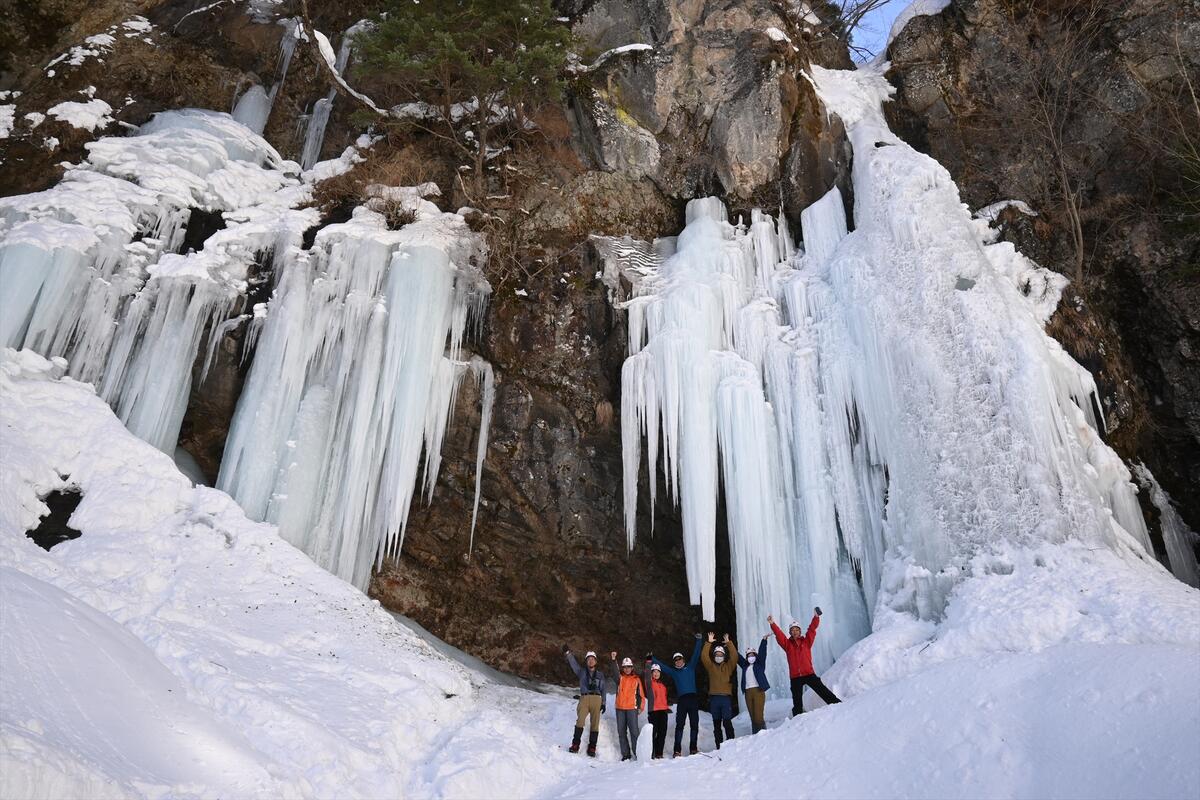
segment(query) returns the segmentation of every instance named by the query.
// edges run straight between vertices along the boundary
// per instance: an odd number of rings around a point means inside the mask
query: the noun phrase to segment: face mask
[[[726,658],[722,655],[718,655],[714,657],[714,661],[719,664],[720,663],[722,663],[725,659]]]
[[[756,655],[754,654],[750,654],[746,656],[747,661],[752,664],[756,661]]]

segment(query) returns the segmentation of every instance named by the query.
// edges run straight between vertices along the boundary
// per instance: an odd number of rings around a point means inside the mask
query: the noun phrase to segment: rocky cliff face
[[[1200,529],[1200,500],[1193,489],[1200,484],[1200,225],[1195,215],[1195,161],[1183,157],[1186,139],[1200,129],[1200,112],[1188,87],[1200,87],[1200,3],[1144,0],[1120,4],[1075,0],[1047,3],[1018,0],[956,0],[941,15],[914,18],[889,49],[890,78],[899,91],[890,111],[896,131],[947,166],[972,209],[1011,199],[1028,202],[1036,218],[1011,209],[1001,213],[1002,233],[1034,259],[1074,280],[1050,328],[1070,352],[1097,375],[1111,442],[1127,461],[1144,461],[1174,498],[1191,527]]]

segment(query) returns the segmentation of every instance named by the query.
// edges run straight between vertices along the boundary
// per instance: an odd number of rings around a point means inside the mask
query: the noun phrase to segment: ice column
[[[471,372],[481,385],[481,425],[477,455],[476,502],[494,391],[490,366],[480,360],[460,361],[460,345],[472,312],[478,314],[490,290],[472,262],[478,258],[478,240],[458,215],[442,213],[427,201],[414,201],[419,219],[398,232],[388,230],[381,215],[360,207],[351,221],[322,228],[310,252],[297,252],[283,270],[268,307],[248,379],[231,428],[217,485],[236,498],[251,516],[278,524],[282,535],[328,570],[365,589],[374,564],[401,549],[410,504],[419,491],[432,496],[444,436],[461,380]]]

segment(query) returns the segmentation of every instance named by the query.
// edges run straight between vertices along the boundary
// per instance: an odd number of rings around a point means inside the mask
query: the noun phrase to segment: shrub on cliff
[[[373,27],[358,41],[360,75],[370,82],[375,99],[393,107],[386,124],[416,128],[446,141],[472,166],[472,201],[483,202],[487,191],[486,170],[489,162],[535,128],[528,118],[540,107],[558,100],[571,37],[568,27],[557,19],[548,0],[387,0]]]

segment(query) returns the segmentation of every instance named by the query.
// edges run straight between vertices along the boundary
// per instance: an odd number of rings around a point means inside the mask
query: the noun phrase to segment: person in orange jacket
[[[652,727],[652,759],[660,759],[664,757],[664,752],[670,708],[668,701],[668,692],[666,684],[661,679],[662,674],[661,667],[653,662],[651,655],[647,655],[645,663],[645,695],[649,721]]]
[[[770,614],[767,619],[779,645],[785,652],[789,668],[791,693],[793,700],[792,716],[803,713],[802,693],[805,686],[810,687],[827,704],[841,703],[840,699],[815,674],[812,663],[811,651],[822,612],[817,606],[807,631],[802,637],[800,623],[794,620],[789,627],[789,637],[785,636]]]
[[[641,676],[634,673],[633,659],[625,657],[617,668],[617,652],[613,650],[610,654],[616,679],[616,700],[615,705],[618,736],[623,761],[632,759],[636,761],[636,749],[640,726],[638,720],[645,698]]]

